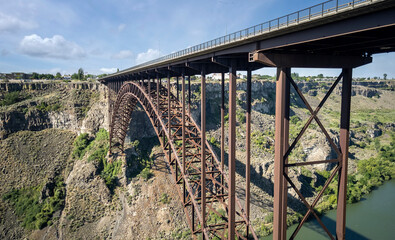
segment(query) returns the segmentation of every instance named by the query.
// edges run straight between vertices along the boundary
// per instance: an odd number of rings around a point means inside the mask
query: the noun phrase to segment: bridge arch
[[[204,152],[206,156],[204,166],[201,161],[202,146],[201,141],[201,132],[199,127],[189,114],[185,114],[185,141],[180,144],[182,137],[182,116],[181,111],[182,105],[173,94],[169,93],[167,88],[156,82],[160,85],[132,82],[125,82],[119,89],[111,117],[110,132],[110,155],[115,147],[123,152],[125,139],[133,111],[139,102],[148,117],[155,131],[166,157],[175,182],[178,186],[177,190],[186,215],[187,222],[194,236],[202,235],[206,239],[218,238],[225,239],[227,235],[229,225],[228,220],[229,211],[228,202],[228,180],[214,151],[206,140]],[[235,233],[241,239],[246,239],[247,226],[252,235],[256,238],[255,234],[247,219],[242,206],[236,197],[237,206],[235,212],[238,217],[235,227]],[[202,202],[202,192],[201,169],[205,166],[206,177],[204,187],[207,201]],[[185,155],[181,154],[185,146]],[[217,219],[214,223],[211,219]],[[156,94],[159,89],[160,94]]]

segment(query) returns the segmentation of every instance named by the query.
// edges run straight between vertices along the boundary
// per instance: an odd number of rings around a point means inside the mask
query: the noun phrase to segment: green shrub
[[[189,228],[185,230],[186,229],[180,228],[178,228],[171,234],[173,240],[174,239],[191,239],[191,232]]]
[[[88,134],[86,133],[82,133],[84,134],[80,134],[73,143],[74,147],[72,155],[74,158],[78,158],[80,159],[84,156],[85,152],[85,150],[89,144],[90,143]]]
[[[220,143],[216,140],[216,138],[212,136],[209,140],[210,144],[214,145],[212,146],[220,147]]]
[[[30,96],[26,96],[22,95],[19,91],[16,91],[12,92],[8,92],[4,95],[4,99],[2,100],[0,100],[0,106],[6,106],[11,105],[13,104],[21,101],[28,98]]]
[[[57,111],[62,107],[60,103],[50,104],[49,104],[45,102],[41,102],[40,104],[36,106],[37,109],[42,112],[46,112]]]
[[[236,118],[239,123],[244,123],[246,122],[246,118],[245,113],[240,110],[236,110]]]
[[[268,213],[265,217],[264,220],[265,223],[272,223],[273,221],[273,212]]]
[[[226,213],[226,211],[225,210],[221,208],[222,209],[217,209],[217,211],[219,214],[219,215],[213,212],[210,212],[208,216],[207,223],[208,225],[224,223],[226,218],[225,219]]]
[[[214,145],[217,141],[215,138],[216,137],[211,137],[209,141],[210,143]]]
[[[290,122],[293,124],[297,124],[301,122],[301,120],[297,115],[293,115],[292,117],[291,115]]]
[[[144,168],[139,175],[145,180],[147,181],[149,179],[154,176],[154,175],[149,168]]]
[[[167,195],[169,194],[163,193],[160,198],[159,201],[164,204],[169,204],[171,200],[171,198]]]
[[[227,122],[229,121],[229,114],[226,114],[224,117],[224,121]]]
[[[311,178],[312,176],[312,175],[311,171],[303,167],[301,169],[301,174],[307,177]]]
[[[270,233],[271,235],[272,229],[271,227],[264,225],[266,224],[261,224],[260,228],[258,230],[258,234],[261,236],[268,236]]]
[[[118,176],[122,169],[122,161],[118,160],[110,163],[107,162],[106,154],[107,156],[109,145],[108,146],[109,136],[108,132],[104,129],[100,129],[96,134],[94,139],[86,146],[86,141],[80,144],[82,151],[82,157],[85,152],[92,152],[87,159],[88,162],[94,162],[97,167],[96,173],[101,176],[107,186],[112,194],[113,194],[118,182]]]
[[[122,169],[122,161],[115,161],[111,163],[107,163],[105,159],[104,161],[104,168],[101,172],[100,175],[105,181],[105,182],[111,193],[114,193],[114,191],[117,185],[118,177],[118,176]]]

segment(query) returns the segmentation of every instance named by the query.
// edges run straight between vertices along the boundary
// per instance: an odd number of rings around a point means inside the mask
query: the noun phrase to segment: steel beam
[[[176,90],[177,94],[175,95],[177,95],[177,99],[179,102],[179,78],[177,75],[176,80]]]
[[[152,78],[148,77],[148,83],[147,92],[150,99],[151,97],[151,79]]]
[[[320,68],[353,68],[367,64],[372,62],[372,57],[350,56],[321,55],[313,54],[302,54],[280,53],[273,53],[255,52],[250,54],[250,61],[255,62],[259,62],[268,66],[273,67],[297,67]]]
[[[250,222],[250,179],[251,175],[250,171],[251,165],[250,161],[251,151],[251,71],[249,68],[247,71],[247,87],[246,91],[247,97],[246,101],[247,99],[246,105],[247,103],[246,120],[246,174],[245,172],[246,176],[245,175],[246,181],[246,198],[245,203],[246,217],[248,222]],[[247,226],[247,237],[249,233],[249,226]]]
[[[168,105],[168,116],[167,114],[168,120],[168,140],[170,143],[171,139],[171,94],[170,75],[168,72],[167,81],[167,89],[168,97],[167,95]],[[169,147],[168,155],[168,159],[169,163],[170,164],[172,160],[171,155],[171,148]]]
[[[229,188],[228,212],[228,240],[235,240],[235,179],[235,175],[236,139],[236,78],[237,80],[236,72],[235,63],[233,60],[229,70],[229,136],[228,140],[229,144],[229,148],[228,152],[229,156],[228,160],[229,172],[229,180],[228,184]]]
[[[112,82],[111,82],[107,84],[107,88],[108,92],[107,96],[108,98],[108,124],[110,131],[110,139],[112,138],[112,131],[113,127],[112,122],[112,98],[111,100],[112,94],[112,90],[110,86],[112,85]],[[112,148],[112,144],[110,140],[109,144],[109,156],[113,155],[112,154],[111,150]]]
[[[182,168],[182,174],[185,175],[186,173],[186,147],[185,128],[185,120],[186,116],[185,107],[185,75],[183,72],[182,77]],[[186,191],[185,180],[183,183],[183,202],[185,205],[186,201]]]
[[[221,73],[221,170],[224,171],[225,153],[225,123],[224,119],[225,113],[225,84],[224,73]],[[221,179],[221,184],[224,185],[224,177],[222,174]],[[222,187],[222,194],[224,193],[224,189]]]
[[[346,239],[345,238],[346,212],[347,188],[347,179],[349,144],[349,136],[350,114],[351,100],[352,78],[352,69],[345,68],[343,71],[342,98],[341,105],[340,134],[339,141],[340,141],[341,159],[339,174],[338,189],[338,201],[337,212],[336,231],[336,235],[337,239],[342,240]]]
[[[278,68],[277,71],[276,94],[275,127],[275,148],[274,171],[274,203],[273,212],[274,210],[273,219],[273,240],[285,240],[285,235],[283,231],[286,229],[286,224],[284,227],[284,218],[286,218],[286,211],[284,211],[284,200],[287,196],[284,196],[284,180],[285,182],[284,173],[284,159],[283,161],[284,154],[285,134],[284,123],[286,108],[286,98],[287,72],[291,72],[289,68]]]
[[[160,83],[159,74],[156,74],[156,89],[157,93],[156,91],[157,97],[156,95],[157,100],[156,98],[157,102],[157,112],[159,112],[159,108],[160,106],[159,101],[160,97],[159,99],[160,94],[159,96],[160,88]]]
[[[284,127],[283,148],[283,153],[287,153],[289,146],[289,135],[290,101],[290,84],[289,80],[286,80],[285,85],[285,95],[284,97],[285,105],[283,123]],[[283,217],[282,222],[283,220],[282,227],[283,225],[282,234],[282,239],[286,239],[287,216],[287,207],[288,183],[286,179],[287,178],[283,178],[283,191],[282,196],[283,194],[282,209]],[[288,169],[286,166],[288,163],[288,158],[287,156],[284,160],[284,174],[288,174]],[[290,68],[286,68],[286,75],[289,76],[291,75],[291,70]]]
[[[191,115],[191,76],[188,76],[188,107],[189,115]]]
[[[201,212],[203,220],[202,227],[202,228],[203,233],[207,225],[206,220],[207,222],[206,209],[206,76],[204,66],[201,72]],[[204,233],[202,236],[204,240],[205,238]]]

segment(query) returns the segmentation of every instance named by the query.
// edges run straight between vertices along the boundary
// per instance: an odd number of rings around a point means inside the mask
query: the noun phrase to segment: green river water
[[[346,239],[349,240],[395,240],[395,180],[392,180],[385,183],[377,189],[364,197],[360,202],[347,205],[346,224],[347,228],[346,233]],[[316,221],[309,221],[303,225],[295,239],[308,240],[319,240],[330,239],[326,233]],[[321,217],[321,219],[331,232],[335,235],[335,227],[336,211],[334,209]],[[293,225],[287,231],[287,240],[291,236],[297,225]],[[272,239],[272,235],[264,238],[266,240]]]

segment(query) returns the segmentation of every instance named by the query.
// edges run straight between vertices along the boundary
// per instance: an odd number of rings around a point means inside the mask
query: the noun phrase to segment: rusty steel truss
[[[182,92],[181,101],[177,100],[177,96],[173,95],[170,90],[170,82],[168,77],[166,88],[157,79],[155,84],[150,81],[126,82],[119,89],[112,116],[110,131],[110,152],[117,148],[122,151],[132,113],[138,103],[140,104],[147,114],[155,130],[164,151],[178,190],[179,196],[183,205],[189,227],[195,237],[200,236],[204,239],[211,239],[215,238],[226,239],[229,234],[234,234],[239,239],[247,239],[247,231],[253,239],[257,238],[251,226],[245,211],[235,195],[235,190],[229,190],[228,178],[224,166],[223,157],[220,161],[207,141],[205,135],[205,103],[202,104],[202,116],[201,129],[191,117],[185,106],[186,96],[185,77],[182,77]],[[202,82],[201,99],[205,100],[205,92],[204,85]]]
[[[133,110],[140,104],[147,114],[155,130],[167,158],[185,212],[186,218],[194,238],[209,239],[237,239],[257,238],[251,225],[250,212],[251,93],[251,71],[266,67],[277,67],[276,96],[274,176],[273,240],[286,240],[287,206],[288,185],[293,189],[307,208],[307,212],[290,238],[293,240],[310,215],[315,218],[328,235],[329,239],[345,239],[346,225],[347,170],[349,135],[352,72],[354,68],[370,63],[374,54],[395,51],[395,0],[366,0],[345,2],[330,0],[323,3],[268,22],[269,27],[266,32],[263,24],[234,33],[104,77],[100,81],[108,86],[109,112],[112,116],[110,122],[110,154],[117,149],[123,152],[125,138]],[[241,205],[236,195],[236,71],[247,71],[246,130],[246,167],[245,204]],[[314,110],[291,77],[291,68],[332,68],[343,69],[340,74],[318,106]],[[333,159],[310,162],[287,162],[290,154],[313,120],[317,123],[337,157]],[[206,74],[221,73],[221,134],[220,157],[216,155],[206,139]],[[288,174],[288,168],[325,163],[332,163],[336,165],[323,187],[312,202],[307,201]],[[342,80],[339,143],[334,142],[318,117],[319,111],[341,80]],[[336,176],[338,180],[336,233],[328,229],[319,218],[314,209],[319,202],[325,190]],[[289,143],[290,86],[294,88],[311,115],[294,141]],[[194,75],[201,75],[201,112],[200,127],[191,117],[191,94],[190,78]],[[224,73],[229,73],[228,108],[228,161],[225,169],[225,86]],[[171,92],[171,80],[174,76],[176,85],[176,95]]]
[[[162,78],[156,77],[156,81],[142,76],[126,81],[117,81],[109,83],[109,88],[118,93],[113,107],[110,128],[110,155],[116,147],[122,152],[133,110],[140,104],[150,119],[167,158],[182,203],[188,224],[195,238],[211,239],[215,238],[224,239],[240,239],[257,238],[251,225],[250,214],[250,203],[251,101],[251,69],[258,64],[277,67],[274,178],[274,200],[273,239],[286,240],[287,218],[287,205],[288,183],[306,206],[307,212],[290,238],[293,240],[310,215],[314,216],[331,239],[345,239],[345,214],[350,112],[352,69],[371,62],[371,57],[338,56],[334,57],[316,55],[312,56],[277,53],[264,53],[257,51],[250,54],[249,60],[252,65],[242,66],[247,68],[246,131],[246,172],[245,205],[241,205],[236,195],[235,169],[236,141],[236,76],[237,62],[233,60],[220,62],[229,67],[229,125],[228,169],[224,169],[225,147],[225,120],[225,93],[224,72],[221,73],[221,153],[220,161],[206,139],[206,65],[202,65],[200,93],[201,113],[200,128],[190,116],[190,76],[188,80],[188,100],[187,97],[185,69],[181,75],[181,97],[179,87],[179,77],[176,75],[175,94],[171,92],[172,87],[170,71],[167,72],[166,87],[162,84]],[[303,67],[342,68],[342,71],[316,109],[312,108],[291,76],[291,66]],[[337,154],[337,159],[322,160],[311,162],[296,162],[288,163],[288,157],[313,120],[318,124],[330,145]],[[310,204],[288,175],[288,168],[319,164],[332,163],[337,164],[321,190]],[[342,79],[342,96],[339,147],[332,139],[318,117],[319,111]],[[324,192],[337,174],[339,180],[336,231],[335,237],[319,218],[314,209]],[[290,86],[294,88],[311,115],[293,142],[289,144]]]

